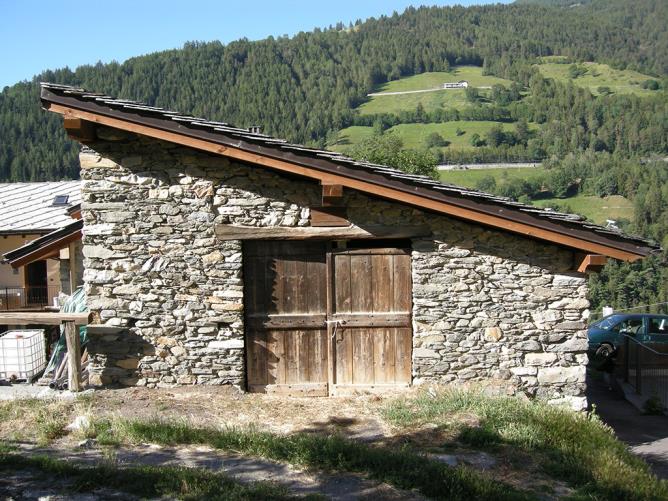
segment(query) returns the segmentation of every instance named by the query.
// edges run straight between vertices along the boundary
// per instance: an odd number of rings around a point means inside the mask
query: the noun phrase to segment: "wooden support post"
[[[76,258],[75,254],[76,246],[75,242],[70,242],[68,247],[69,255],[69,268],[70,290],[70,294],[73,294],[78,284],[76,280],[77,275],[76,262]]]
[[[66,340],[68,361],[68,391],[77,392],[81,391],[81,352],[79,332],[74,322],[68,321],[64,323],[64,327]]]
[[[338,206],[342,205],[343,201],[343,186],[339,184],[322,184],[322,207],[334,206]]]

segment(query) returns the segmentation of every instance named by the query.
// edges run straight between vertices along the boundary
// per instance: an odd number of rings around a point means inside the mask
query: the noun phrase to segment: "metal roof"
[[[0,234],[21,233],[45,233],[55,230],[71,223],[72,219],[68,214],[68,209],[72,206],[81,203],[80,181],[62,181],[58,182],[42,182],[0,183]],[[54,205],[55,196],[64,195],[68,197],[67,204]]]
[[[216,122],[132,101],[120,99],[70,86],[42,82],[41,100],[47,109],[52,103],[123,121],[206,141],[305,166],[322,171],[416,195],[426,200],[439,201],[455,206],[502,218],[512,223],[519,223],[633,253],[638,256],[647,255],[659,248],[655,243],[641,237],[623,234],[619,231],[594,224],[580,216],[520,203],[511,199],[438,181],[426,176],[414,175],[389,167],[352,159],[340,153],[312,148],[257,133],[222,122]]]

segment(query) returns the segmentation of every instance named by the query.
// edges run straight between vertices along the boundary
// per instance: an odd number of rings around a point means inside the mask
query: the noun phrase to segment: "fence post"
[[[629,372],[630,364],[629,360],[630,356],[629,350],[630,346],[629,339],[626,335],[624,341],[625,343],[624,348],[625,352],[624,361],[624,382],[627,383],[629,382]]]
[[[81,354],[79,330],[73,321],[66,321],[64,325],[67,348],[68,364],[68,389],[73,392],[77,392],[81,391]]]
[[[641,395],[642,389],[641,358],[641,351],[639,343],[636,347],[636,393]]]

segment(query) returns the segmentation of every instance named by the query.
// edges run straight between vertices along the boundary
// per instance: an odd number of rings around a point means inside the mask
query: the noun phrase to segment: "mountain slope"
[[[218,42],[186,44],[183,48],[144,56],[123,62],[44,72],[31,81],[4,88],[0,96],[0,180],[44,180],[78,176],[74,148],[59,127],[58,119],[39,109],[37,82],[41,80],[65,83],[241,125],[262,124],[267,132],[296,141],[322,144],[327,133],[351,125],[352,109],[364,101],[367,93],[380,82],[426,71],[441,71],[453,64],[482,64],[487,73],[528,82],[531,67],[525,63],[538,56],[560,54],[582,60],[593,60],[664,76],[668,70],[668,57],[661,37],[667,16],[663,0],[641,0],[629,8],[624,0],[600,1],[572,9],[538,5],[520,5],[407,9],[403,14],[371,19],[357,25],[297,34],[291,38],[270,38],[255,42],[241,40],[224,46]]]

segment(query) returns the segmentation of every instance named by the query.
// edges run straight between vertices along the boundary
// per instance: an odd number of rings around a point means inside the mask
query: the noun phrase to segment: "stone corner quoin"
[[[84,274],[89,307],[100,324],[118,328],[91,335],[91,381],[96,385],[117,384],[156,387],[180,384],[228,384],[245,387],[243,247],[240,241],[218,241],[214,235],[214,223],[253,226],[310,226],[310,207],[320,205],[320,187],[314,182],[302,181],[152,139],[114,131],[107,142],[104,129],[97,134],[101,139],[81,154]],[[573,254],[567,249],[374,198],[349,190],[344,194],[349,218],[356,225],[429,225],[433,236],[411,240],[413,346],[412,351],[413,384],[495,382],[511,393],[520,393],[580,409],[586,408],[585,390],[587,285],[585,275],[572,272]]]

